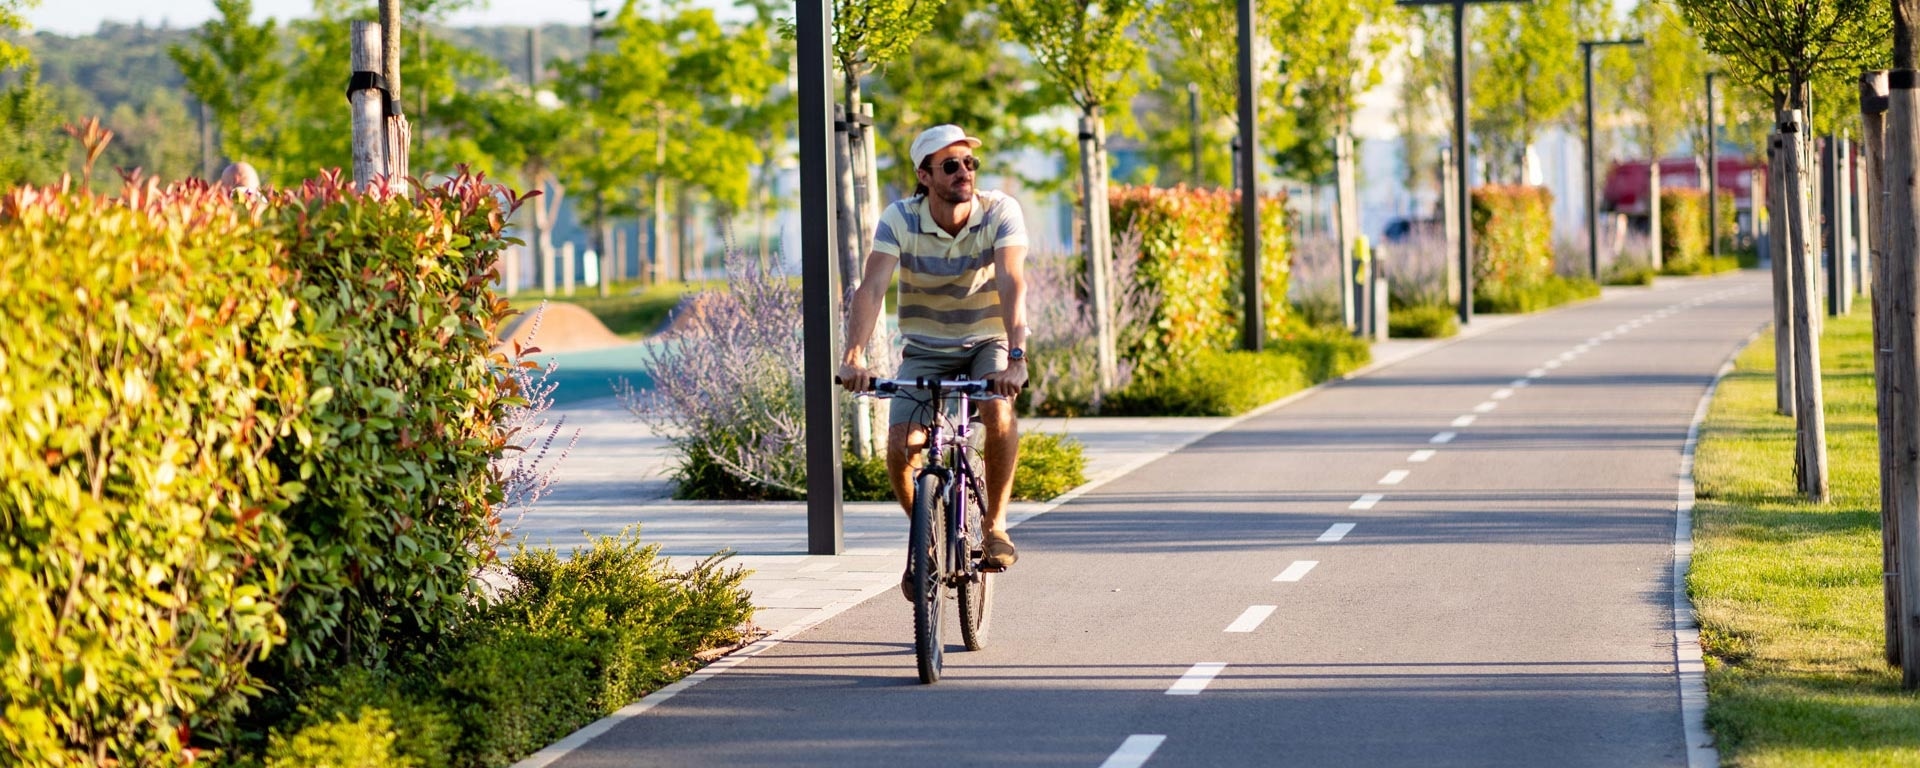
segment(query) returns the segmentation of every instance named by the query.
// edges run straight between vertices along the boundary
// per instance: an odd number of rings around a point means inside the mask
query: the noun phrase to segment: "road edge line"
[[[1682,450],[1675,515],[1675,529],[1672,559],[1672,614],[1677,683],[1686,742],[1688,768],[1719,768],[1720,758],[1715,742],[1704,724],[1708,700],[1704,671],[1705,667],[1699,628],[1687,589],[1687,580],[1694,550],[1692,520],[1696,499],[1694,467],[1700,431],[1720,384],[1735,368],[1736,359],[1772,324],[1768,321],[1754,331],[1730,353],[1700,398]]]

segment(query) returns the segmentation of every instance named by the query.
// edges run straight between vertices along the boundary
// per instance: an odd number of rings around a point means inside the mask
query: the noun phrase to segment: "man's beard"
[[[969,201],[973,197],[971,189],[971,184],[969,183],[967,192],[959,192],[952,185],[935,190],[936,194],[945,202],[952,204],[957,204]]]

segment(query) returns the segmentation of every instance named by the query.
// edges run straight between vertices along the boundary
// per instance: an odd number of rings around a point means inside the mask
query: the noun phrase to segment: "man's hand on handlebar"
[[[841,385],[850,392],[865,393],[871,389],[875,378],[872,372],[856,364],[843,362],[840,367],[836,378]]]
[[[1027,366],[1025,361],[1011,361],[1006,369],[986,375],[985,380],[993,394],[1008,398],[1016,397],[1028,382]]]

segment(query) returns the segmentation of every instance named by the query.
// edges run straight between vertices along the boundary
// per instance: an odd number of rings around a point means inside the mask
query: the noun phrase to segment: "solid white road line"
[[[1276,582],[1298,582],[1317,565],[1318,561],[1303,561],[1294,562],[1272,580]]]
[[[1471,425],[1476,418],[1474,415],[1469,414],[1458,417],[1451,422],[1450,426],[1457,427],[1465,427]]]
[[[1503,388],[1492,393],[1491,398],[1495,400],[1503,400],[1511,397],[1514,393],[1514,388]]]
[[[1380,501],[1385,497],[1381,494],[1365,494],[1360,497],[1349,506],[1349,510],[1370,510]]]
[[[1448,431],[1439,433],[1429,440],[1429,444],[1445,444],[1451,442],[1458,434],[1454,432]]]
[[[1113,754],[1102,763],[1100,768],[1140,768],[1166,739],[1166,735],[1152,734],[1136,734],[1128,737]]]
[[[1477,413],[1486,413],[1495,410],[1498,406],[1498,402],[1490,400],[1477,405],[1473,410]]]
[[[1207,662],[1196,664],[1190,669],[1166,691],[1166,695],[1196,695],[1206,688],[1213,678],[1226,668],[1226,663]]]
[[[1328,530],[1321,535],[1317,540],[1319,542],[1336,542],[1340,541],[1351,531],[1355,528],[1355,523],[1338,523],[1330,526]]]
[[[1407,461],[1414,463],[1422,463],[1431,459],[1438,452],[1430,449],[1423,449],[1414,452],[1408,456]]]
[[[1273,605],[1257,605],[1249,607],[1233,622],[1223,630],[1228,633],[1250,633],[1259,627],[1278,607]]]
[[[1381,485],[1397,485],[1406,479],[1411,473],[1407,470],[1392,470],[1385,474],[1377,483]]]

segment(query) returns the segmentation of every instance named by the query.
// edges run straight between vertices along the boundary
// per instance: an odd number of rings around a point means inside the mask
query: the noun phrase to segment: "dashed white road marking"
[[[1550,370],[1563,366],[1564,361],[1557,359],[1547,361],[1547,362],[1542,365],[1542,368]]]
[[[1270,605],[1256,605],[1249,607],[1223,631],[1229,633],[1249,633],[1254,631],[1270,616],[1275,612],[1278,606]]]
[[[1495,391],[1490,397],[1494,400],[1503,400],[1511,397],[1514,393],[1514,388],[1503,388]]]
[[[1438,452],[1430,449],[1422,449],[1414,452],[1407,458],[1407,462],[1418,463],[1427,462]]]
[[[1338,523],[1330,526],[1328,530],[1321,535],[1317,540],[1319,542],[1336,542],[1340,541],[1350,532],[1355,528],[1355,523]]]
[[[1522,378],[1512,381],[1509,386],[1516,390],[1530,386],[1532,382],[1532,380],[1528,378]]]
[[[1450,443],[1458,434],[1454,432],[1446,431],[1437,434],[1429,440],[1429,444],[1443,444]]]
[[[1495,401],[1489,400],[1478,405],[1473,409],[1477,413],[1486,413],[1496,409],[1499,404]]]
[[[1206,662],[1194,665],[1166,691],[1166,695],[1196,695],[1205,689],[1210,682],[1228,666],[1224,663]]]
[[[1465,427],[1471,425],[1477,417],[1471,414],[1467,414],[1456,418],[1451,422],[1450,426],[1457,427]]]
[[[1349,506],[1349,510],[1370,510],[1385,497],[1383,494],[1364,494],[1355,501]]]
[[[1100,768],[1140,768],[1166,739],[1166,735],[1156,734],[1137,734],[1129,736],[1109,758],[1101,764]]]
[[[1294,562],[1272,580],[1276,582],[1298,582],[1317,565],[1318,561],[1303,561]]]
[[[1406,479],[1411,473],[1407,470],[1393,470],[1388,472],[1380,478],[1377,484],[1384,485],[1397,485]]]
[[[1527,377],[1531,379],[1535,379],[1543,377],[1548,374],[1545,367],[1532,369],[1528,372]]]

